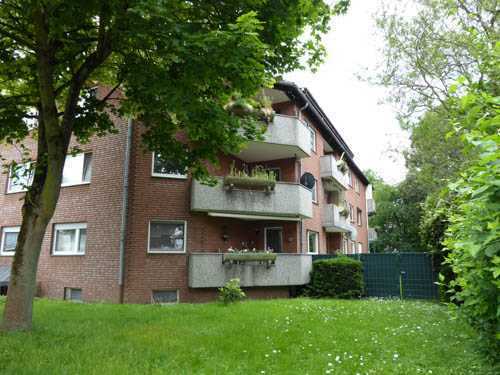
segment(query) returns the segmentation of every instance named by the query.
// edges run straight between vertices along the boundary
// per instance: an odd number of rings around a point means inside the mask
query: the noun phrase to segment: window
[[[152,303],[157,304],[162,304],[177,303],[178,301],[178,290],[169,290],[167,291],[153,291],[152,294]]]
[[[349,206],[349,216],[350,222],[354,222],[354,209],[352,205],[350,203]]]
[[[312,126],[311,126],[308,124],[306,124],[308,130],[310,134],[310,139],[311,151],[317,152],[316,151],[316,135],[315,131]]]
[[[342,240],[342,250],[343,254],[347,254],[348,252],[348,240],[345,235],[344,233],[342,236],[343,237]]]
[[[352,241],[351,244],[351,254],[356,254],[356,242]]]
[[[359,180],[355,177],[353,175],[354,183],[354,187],[356,192],[359,193],[360,193],[360,187]]]
[[[153,157],[152,176],[157,177],[176,178],[183,179],[187,178],[185,169],[174,162],[169,160],[163,160],[160,154],[156,153],[153,153]]]
[[[10,255],[14,255],[20,229],[19,225],[14,227],[6,227],[2,228],[2,233],[0,247],[0,255],[4,255],[8,256]]]
[[[281,181],[281,172],[280,168],[266,168],[266,170],[269,175],[274,174],[276,181]]]
[[[86,250],[87,230],[87,224],[83,223],[76,224],[56,224],[54,227],[54,234],[53,255],[84,255]]]
[[[357,221],[357,225],[360,226],[362,225],[362,210],[358,208],[357,209],[357,218],[356,216]]]
[[[353,177],[352,173],[350,169],[349,168],[347,172],[348,180],[348,185],[352,187],[352,183]]]
[[[359,242],[357,245],[358,246],[357,253],[360,254],[363,252],[362,245],[363,244]]]
[[[28,187],[32,184],[33,177],[33,173],[31,169],[31,163],[25,163],[21,164],[17,164],[16,167],[11,166],[10,169],[7,189],[7,193],[15,193],[22,192],[26,191]]]
[[[186,222],[182,221],[152,221],[149,226],[149,237],[148,252],[153,253],[184,253],[186,250]]]
[[[92,171],[92,153],[81,153],[76,155],[69,155],[66,157],[65,164],[63,171],[63,177],[61,186],[69,186],[90,183]]]
[[[317,254],[319,251],[318,252],[319,242],[319,235],[317,232],[311,231],[307,231],[308,248],[308,252]]]
[[[314,203],[318,203],[318,182],[315,178],[315,182],[313,187],[311,191],[312,191],[312,200]]]
[[[283,231],[281,227],[269,227],[264,230],[265,236],[264,240],[265,244],[265,249],[269,251],[278,252],[283,252]]]
[[[82,289],[74,288],[70,288],[66,287],[65,289],[64,287],[64,299],[67,300],[77,302],[81,302],[82,300]]]

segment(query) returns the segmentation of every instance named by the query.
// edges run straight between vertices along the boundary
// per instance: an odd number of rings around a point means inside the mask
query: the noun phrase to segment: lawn
[[[446,307],[431,303],[390,300],[366,300],[358,301],[294,299],[290,300],[250,301],[228,306],[216,304],[183,304],[167,306],[139,305],[77,304],[44,300],[37,300],[35,307],[35,330],[31,333],[0,334],[0,374],[158,374],[162,373],[183,374],[429,374],[493,374],[494,370],[484,363],[474,351],[474,337],[465,326],[450,317]],[[3,299],[0,303],[0,313],[4,303]]]

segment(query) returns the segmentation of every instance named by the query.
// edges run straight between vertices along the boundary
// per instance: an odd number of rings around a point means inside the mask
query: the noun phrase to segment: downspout
[[[124,290],[125,268],[125,258],[126,236],[127,227],[128,209],[129,182],[130,164],[130,159],[133,129],[133,119],[128,119],[124,161],[123,182],[122,207],[120,233],[119,258],[119,285],[120,291],[119,302],[123,304],[124,298]]]
[[[299,235],[300,241],[300,249],[299,249],[302,254],[303,250],[303,220],[301,217],[300,222],[300,237]],[[304,105],[303,106],[299,108],[299,119],[302,120],[302,112],[309,107],[309,102],[306,101]],[[302,160],[298,158],[299,170],[299,180],[300,180],[302,173]]]

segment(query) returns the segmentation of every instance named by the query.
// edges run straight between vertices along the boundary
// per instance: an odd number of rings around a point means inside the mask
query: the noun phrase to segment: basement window
[[[19,225],[14,227],[6,227],[2,228],[2,233],[0,247],[0,255],[5,256],[12,256],[14,255],[18,237],[20,230]]]
[[[179,299],[178,296],[178,290],[166,290],[162,291],[153,291],[152,294],[152,303],[155,304],[168,304],[177,303]]]
[[[66,287],[65,289],[64,287],[64,299],[69,301],[78,302],[82,302],[82,289],[76,288],[70,288]]]

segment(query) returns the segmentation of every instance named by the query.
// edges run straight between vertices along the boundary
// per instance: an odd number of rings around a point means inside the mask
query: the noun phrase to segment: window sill
[[[175,254],[173,255],[185,254],[188,252],[184,251],[162,251],[148,250],[147,253],[150,254],[159,254],[164,255]]]
[[[58,257],[72,256],[81,257],[86,255],[84,252],[83,254],[77,253],[59,253],[57,254],[51,253],[51,256]]]
[[[184,180],[188,178],[186,175],[170,175],[158,174],[152,173],[152,175],[151,176],[156,178],[173,179],[177,179]]]
[[[0,257],[12,257],[16,254],[12,253],[14,254],[10,254],[0,253]]]
[[[67,184],[63,184],[62,183],[61,188],[68,187],[77,186],[86,185],[90,185],[90,182],[78,182],[80,183]]]

